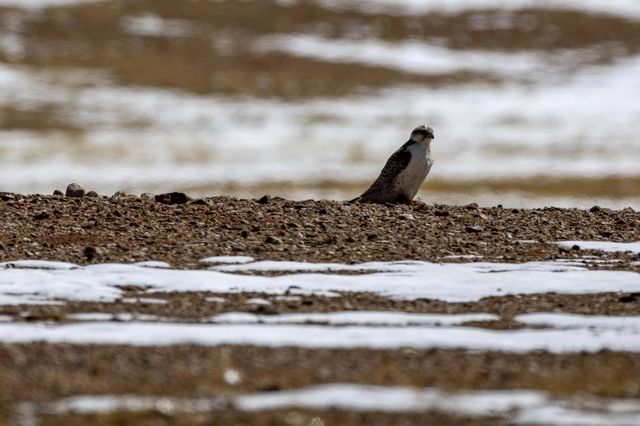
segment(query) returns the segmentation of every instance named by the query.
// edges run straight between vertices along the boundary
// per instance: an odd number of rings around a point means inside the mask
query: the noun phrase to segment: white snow
[[[37,260],[19,260],[15,261],[5,262],[0,263],[0,268],[6,268],[34,269],[57,270],[67,270],[80,267],[78,265],[70,263],[64,262],[55,261]]]
[[[254,261],[254,258],[249,256],[216,256],[212,257],[208,257],[200,260],[200,262],[205,263],[212,263],[233,264],[242,264],[252,262]]]
[[[246,300],[246,304],[248,304],[260,306],[267,306],[273,304],[270,301],[262,298],[249,298],[251,299]]]
[[[258,52],[278,51],[301,57],[307,57],[329,62],[358,63],[395,69],[416,74],[431,75],[451,73],[462,71],[484,72],[507,78],[518,76],[529,78],[549,78],[564,72],[591,55],[585,51],[566,52],[542,55],[533,52],[517,53],[499,52],[476,50],[453,50],[445,47],[427,44],[419,40],[410,40],[398,42],[390,42],[372,39],[336,39],[307,34],[265,36],[255,44],[254,49]]]
[[[137,35],[163,37],[185,37],[194,35],[198,32],[194,22],[181,19],[167,19],[153,14],[147,13],[147,14],[136,16],[128,16],[123,18],[120,23],[122,29],[128,33]]]
[[[137,266],[153,268],[171,268],[171,266],[169,263],[162,261],[143,261],[141,262],[137,262],[132,264],[136,266]]]
[[[121,302],[126,303],[130,303],[135,304],[139,303],[148,304],[166,304],[167,300],[163,299],[153,298],[144,298],[133,297],[129,298],[125,298],[121,299]]]
[[[407,0],[403,1],[387,0],[314,0],[320,4],[338,9],[347,9],[352,8],[362,12],[375,13],[386,13],[408,15],[443,12],[452,14],[470,11],[476,11],[497,9],[505,11],[531,8],[538,9],[561,9],[579,11],[590,13],[615,15],[630,19],[640,19],[640,4],[634,0]]]
[[[235,403],[239,408],[249,411],[257,411],[288,408],[320,410],[325,409],[340,409],[352,411],[415,412],[431,410],[442,411],[447,413],[477,416],[509,417],[509,423],[522,424],[547,424],[580,426],[593,425],[612,426],[635,425],[640,414],[640,403],[634,401],[626,406],[626,410],[619,410],[616,406],[621,400],[613,400],[590,398],[571,400],[557,400],[543,392],[523,390],[495,391],[478,391],[462,393],[447,393],[433,388],[419,389],[403,387],[360,385],[351,384],[326,384],[295,390],[238,396]]]
[[[369,292],[388,298],[411,300],[422,298],[435,299],[451,302],[469,302],[492,296],[554,292],[566,294],[581,294],[617,291],[640,291],[639,273],[624,271],[590,271],[582,266],[553,262],[533,262],[521,264],[463,263],[436,263],[413,261],[399,262],[375,262],[353,265],[330,264],[332,273],[300,273],[275,276],[256,276],[240,275],[211,270],[183,270],[150,268],[123,264],[102,264],[71,268],[64,264],[58,269],[9,268],[0,270],[0,304],[39,303],[67,300],[113,302],[122,296],[121,286],[136,286],[151,295],[155,292],[207,291],[217,293],[253,292],[274,295],[312,294],[333,296],[343,292]],[[297,271],[318,270],[315,264],[291,262],[256,262],[255,264],[229,265],[234,271],[271,270],[284,272],[290,269]],[[340,275],[340,271],[362,270],[371,272],[363,275]]]
[[[575,245],[579,246],[581,249],[590,250],[599,250],[609,252],[627,252],[640,253],[640,241],[628,243],[623,243],[600,241],[559,241],[557,243],[560,247],[570,249]]]
[[[13,320],[14,319],[10,316],[6,315],[0,315],[0,322],[9,322]]]
[[[122,323],[100,322],[62,324],[0,323],[0,343],[26,343],[40,341],[49,343],[90,344],[118,344],[138,346],[161,346],[187,344],[209,346],[232,345],[251,345],[263,347],[346,348],[395,349],[406,347],[421,349],[435,348],[498,351],[521,353],[541,350],[555,353],[594,352],[602,350],[640,352],[640,332],[637,321],[629,320],[629,326],[615,328],[594,326],[582,328],[554,329],[526,329],[502,331],[465,327],[429,326],[348,326],[338,327],[313,325],[245,324],[203,324],[126,322]]]
[[[79,313],[66,315],[66,318],[75,321],[89,321],[93,322],[106,321],[116,321],[120,322],[125,321],[166,321],[168,320],[152,315],[141,314],[121,313],[114,314],[95,312],[93,313],[89,312],[87,313]]]
[[[301,313],[270,315],[257,315],[240,312],[229,312],[212,317],[208,322],[226,324],[250,324],[254,323],[275,324],[304,324],[343,325],[405,326],[428,325],[439,325],[446,326],[457,325],[473,321],[490,321],[500,319],[497,315],[482,313],[448,314],[425,314],[385,311],[345,311],[341,312],[321,313]]]
[[[83,395],[70,397],[51,403],[45,404],[41,411],[50,414],[65,414],[70,413],[81,414],[90,414],[120,412],[131,412],[158,411],[169,416],[175,412],[205,412],[224,408],[226,400],[219,398],[207,398],[193,399],[185,398],[144,396],[134,395]]]

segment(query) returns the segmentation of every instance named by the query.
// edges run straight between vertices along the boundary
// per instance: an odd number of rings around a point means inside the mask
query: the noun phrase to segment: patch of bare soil
[[[272,295],[257,293],[214,293],[186,292],[178,293],[129,294],[114,303],[66,302],[59,305],[10,305],[0,306],[0,315],[8,315],[18,322],[50,321],[65,322],[74,320],[70,315],[81,313],[106,313],[112,315],[114,321],[124,320],[122,314],[131,315],[132,319],[150,315],[173,321],[198,322],[207,321],[213,316],[228,312],[246,312],[258,315],[271,315],[283,313],[298,313],[352,311],[392,311],[396,312],[456,314],[465,313],[494,313],[502,318],[498,321],[485,321],[465,324],[478,327],[498,329],[517,329],[525,326],[513,320],[514,315],[536,312],[560,312],[591,315],[640,315],[640,293],[612,293],[573,295],[551,293],[528,295],[515,295],[485,298],[477,302],[461,303],[448,303],[436,300],[421,299],[412,301],[394,300],[366,293],[345,293],[338,297],[302,296],[290,296],[284,299]],[[269,305],[248,303],[251,298],[259,298],[269,301]],[[219,298],[225,301],[207,300],[209,298]],[[157,299],[148,302],[149,298]],[[163,300],[167,303],[156,303]]]

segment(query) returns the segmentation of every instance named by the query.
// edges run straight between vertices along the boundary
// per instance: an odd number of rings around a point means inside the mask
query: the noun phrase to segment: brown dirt
[[[560,312],[591,315],[640,315],[640,293],[610,293],[579,295],[571,295],[550,293],[530,295],[519,295],[485,298],[477,302],[463,303],[448,303],[436,300],[421,299],[413,301],[393,300],[366,293],[345,293],[340,297],[302,296],[298,299],[282,301],[271,295],[257,293],[225,294],[189,292],[185,293],[128,294],[124,297],[155,298],[168,301],[164,304],[139,302],[135,303],[124,303],[120,301],[113,303],[69,302],[59,305],[10,305],[0,306],[0,315],[12,316],[14,321],[22,322],[45,321],[63,322],[74,320],[66,316],[78,313],[96,312],[112,314],[151,315],[175,321],[206,321],[212,316],[228,312],[247,312],[262,315],[285,313],[326,312],[370,310],[421,313],[444,313],[448,314],[471,313],[492,313],[500,316],[502,320],[466,323],[471,326],[496,329],[517,329],[525,326],[513,320],[514,315],[536,312]],[[246,304],[247,300],[256,297],[269,300],[272,305],[260,305]],[[222,303],[205,301],[209,297],[220,297],[226,300]]]
[[[586,255],[597,255],[601,258],[621,260],[606,268],[629,269],[638,256],[628,253],[600,253],[588,250],[565,250],[552,243],[561,240],[599,240],[625,242],[640,240],[640,213],[629,208],[619,212],[597,207],[590,211],[557,208],[529,209],[479,208],[475,205],[461,206],[429,205],[417,202],[411,205],[350,205],[333,201],[288,201],[276,198],[263,205],[256,201],[217,197],[179,205],[165,205],[152,200],[133,196],[73,199],[60,196],[40,196],[3,195],[0,200],[0,261],[33,258],[80,263],[129,262],[153,259],[166,261],[177,268],[203,268],[198,259],[219,255],[247,255],[266,260],[296,260],[316,262],[340,260],[349,263],[383,260],[409,259],[435,261],[457,261],[446,257],[453,255],[480,255],[483,261],[500,262],[517,262],[563,258],[576,259]],[[482,232],[471,232],[468,226],[480,226]],[[414,219],[404,219],[402,214],[412,214]]]

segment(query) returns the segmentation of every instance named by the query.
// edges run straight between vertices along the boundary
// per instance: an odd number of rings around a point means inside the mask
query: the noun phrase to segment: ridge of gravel
[[[251,256],[259,260],[291,260],[317,262],[341,261],[347,263],[400,260],[518,262],[560,259],[576,259],[596,253],[600,258],[622,260],[617,265],[605,265],[609,269],[638,269],[631,263],[640,259],[640,255],[628,253],[606,253],[589,250],[560,248],[552,242],[563,240],[595,240],[625,242],[640,240],[640,213],[631,208],[616,211],[596,206],[589,210],[555,208],[519,209],[496,207],[433,205],[417,202],[407,205],[348,204],[337,201],[293,201],[268,197],[258,200],[211,197],[193,200],[183,194],[151,197],[117,194],[111,197],[90,196],[76,197],[0,193],[0,260],[35,259],[59,260],[83,264],[110,262],[126,263],[151,259],[165,261],[178,268],[204,268],[199,260],[208,256],[235,255]],[[474,259],[450,258],[463,255],[479,256]]]

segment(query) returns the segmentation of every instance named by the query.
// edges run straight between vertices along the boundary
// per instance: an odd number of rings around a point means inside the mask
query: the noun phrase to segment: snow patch
[[[250,324],[254,323],[275,324],[305,324],[344,325],[404,326],[433,325],[451,326],[473,321],[488,321],[497,320],[501,317],[496,315],[483,313],[455,314],[423,314],[399,312],[375,311],[347,311],[343,312],[319,313],[302,313],[271,315],[256,315],[248,313],[236,312],[225,313],[212,317],[209,321],[214,323],[233,324]]]
[[[640,241],[627,243],[623,243],[600,241],[560,241],[556,243],[562,248],[569,249],[575,246],[577,246],[584,250],[597,250],[609,252],[627,252],[640,253]]]
[[[233,264],[242,264],[252,262],[254,261],[254,258],[249,256],[216,256],[212,257],[205,258],[200,260],[200,262],[205,263],[212,263]]]
[[[587,397],[572,399],[557,399],[544,392],[517,389],[505,391],[444,392],[433,388],[420,389],[396,386],[379,386],[344,383],[332,383],[291,390],[254,393],[225,398],[193,398],[157,397],[133,395],[83,395],[66,398],[43,405],[37,411],[52,414],[102,414],[116,412],[158,411],[169,415],[181,412],[205,412],[223,409],[229,405],[236,409],[252,412],[281,409],[343,410],[365,412],[369,411],[397,413],[402,412],[442,411],[446,413],[486,417],[508,417],[510,423],[531,425],[612,426],[635,426],[640,415],[640,404],[636,401]]]
[[[336,296],[344,292],[369,292],[385,297],[402,300],[435,299],[450,302],[473,302],[485,297],[553,292],[568,294],[587,294],[617,291],[640,292],[639,273],[624,271],[590,271],[583,266],[556,262],[532,262],[520,264],[478,263],[435,263],[415,261],[399,262],[374,262],[352,265],[303,263],[297,262],[259,262],[242,265],[228,265],[212,270],[183,270],[150,268],[123,264],[101,264],[79,267],[66,264],[47,263],[49,269],[32,269],[33,262],[26,268],[0,268],[0,304],[48,303],[65,300],[113,302],[122,297],[122,286],[135,286],[151,295],[156,292],[195,292],[232,293],[251,292],[282,296],[310,295]],[[232,274],[227,272],[273,271],[286,272],[292,269],[303,273],[287,273],[277,276],[256,276]],[[363,271],[369,273],[357,275],[340,275],[345,271]],[[309,273],[304,271],[330,271],[334,273]],[[23,264],[19,261],[8,263]]]
[[[532,351],[547,351],[555,353],[596,352],[602,350],[640,352],[640,333],[637,321],[630,321],[630,326],[617,328],[597,327],[569,329],[527,329],[500,331],[468,327],[424,326],[385,327],[371,326],[345,326],[341,327],[310,325],[250,324],[237,325],[126,322],[122,323],[98,322],[60,324],[0,323],[0,343],[27,343],[31,342],[64,343],[81,345],[92,344],[117,344],[137,346],[160,346],[193,344],[207,346],[234,345],[250,345],[263,347],[342,348],[365,348],[376,350],[407,348],[426,349],[439,348],[524,353]]]

